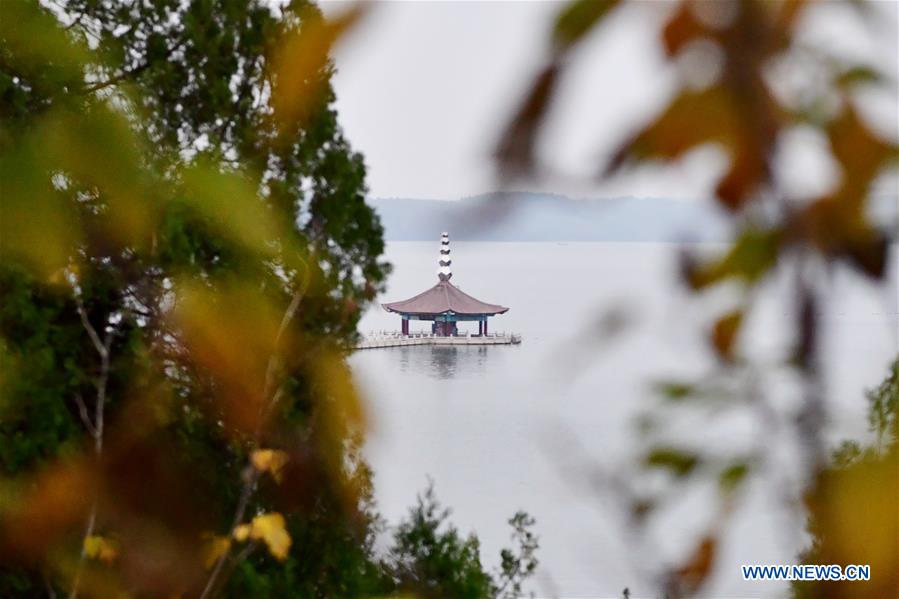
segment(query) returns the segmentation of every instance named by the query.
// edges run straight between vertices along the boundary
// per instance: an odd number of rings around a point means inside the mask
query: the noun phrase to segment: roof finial
[[[438,276],[441,281],[448,281],[452,277],[450,253],[449,242],[449,236],[448,232],[443,232],[441,236],[441,245],[440,250]]]

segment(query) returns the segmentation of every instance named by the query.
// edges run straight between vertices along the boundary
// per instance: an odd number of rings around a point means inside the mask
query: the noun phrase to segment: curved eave
[[[402,315],[413,315],[418,316],[423,315],[452,314],[466,316],[493,316],[506,313],[510,309],[507,307],[503,307],[499,310],[490,312],[462,312],[449,310],[441,312],[426,312],[408,311],[394,308],[389,304],[381,304],[382,308],[389,312],[396,313]]]
[[[496,304],[484,302],[463,292],[449,281],[444,279],[425,291],[411,298],[401,301],[381,304],[385,309],[392,312],[409,315],[449,314],[450,313],[465,316],[491,316],[506,312],[509,308]]]

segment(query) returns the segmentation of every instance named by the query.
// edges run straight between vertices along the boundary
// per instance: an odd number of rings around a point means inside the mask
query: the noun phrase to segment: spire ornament
[[[439,260],[438,278],[442,281],[449,281],[452,277],[451,263],[449,243],[449,236],[448,232],[443,232],[441,236],[441,242]]]

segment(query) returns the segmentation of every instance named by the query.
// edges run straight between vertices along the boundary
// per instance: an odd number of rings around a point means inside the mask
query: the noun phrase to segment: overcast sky
[[[366,156],[371,196],[450,199],[486,192],[496,187],[490,155],[499,133],[546,54],[549,27],[561,4],[553,2],[417,2],[381,2],[335,51],[337,105],[343,127],[353,146]],[[678,75],[666,65],[654,32],[669,6],[660,2],[641,2],[614,14],[577,50],[554,110],[541,150],[545,159],[560,175],[528,187],[580,196],[661,196],[687,198],[707,197],[726,162],[716,151],[700,151],[673,168],[642,171],[601,185],[584,183],[584,174],[596,169],[610,150],[665,103],[678,85]],[[856,57],[879,64],[896,77],[897,2],[876,2],[881,15],[874,35],[866,34],[851,9],[830,3],[805,19],[803,38],[828,48],[833,54]],[[785,186],[798,186],[800,193],[814,193],[836,175],[823,158],[823,140],[800,130],[786,146]],[[885,93],[866,100],[870,117],[886,135],[896,136],[898,109]],[[341,2],[325,2],[325,14],[333,14],[347,7]]]

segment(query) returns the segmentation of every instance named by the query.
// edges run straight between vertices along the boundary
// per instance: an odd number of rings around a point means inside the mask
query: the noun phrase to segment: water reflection
[[[386,351],[398,356],[400,372],[423,373],[430,377],[443,380],[453,378],[461,378],[480,375],[485,372],[488,359],[489,346],[414,346],[394,348],[376,351]],[[498,349],[508,349],[503,346]]]

